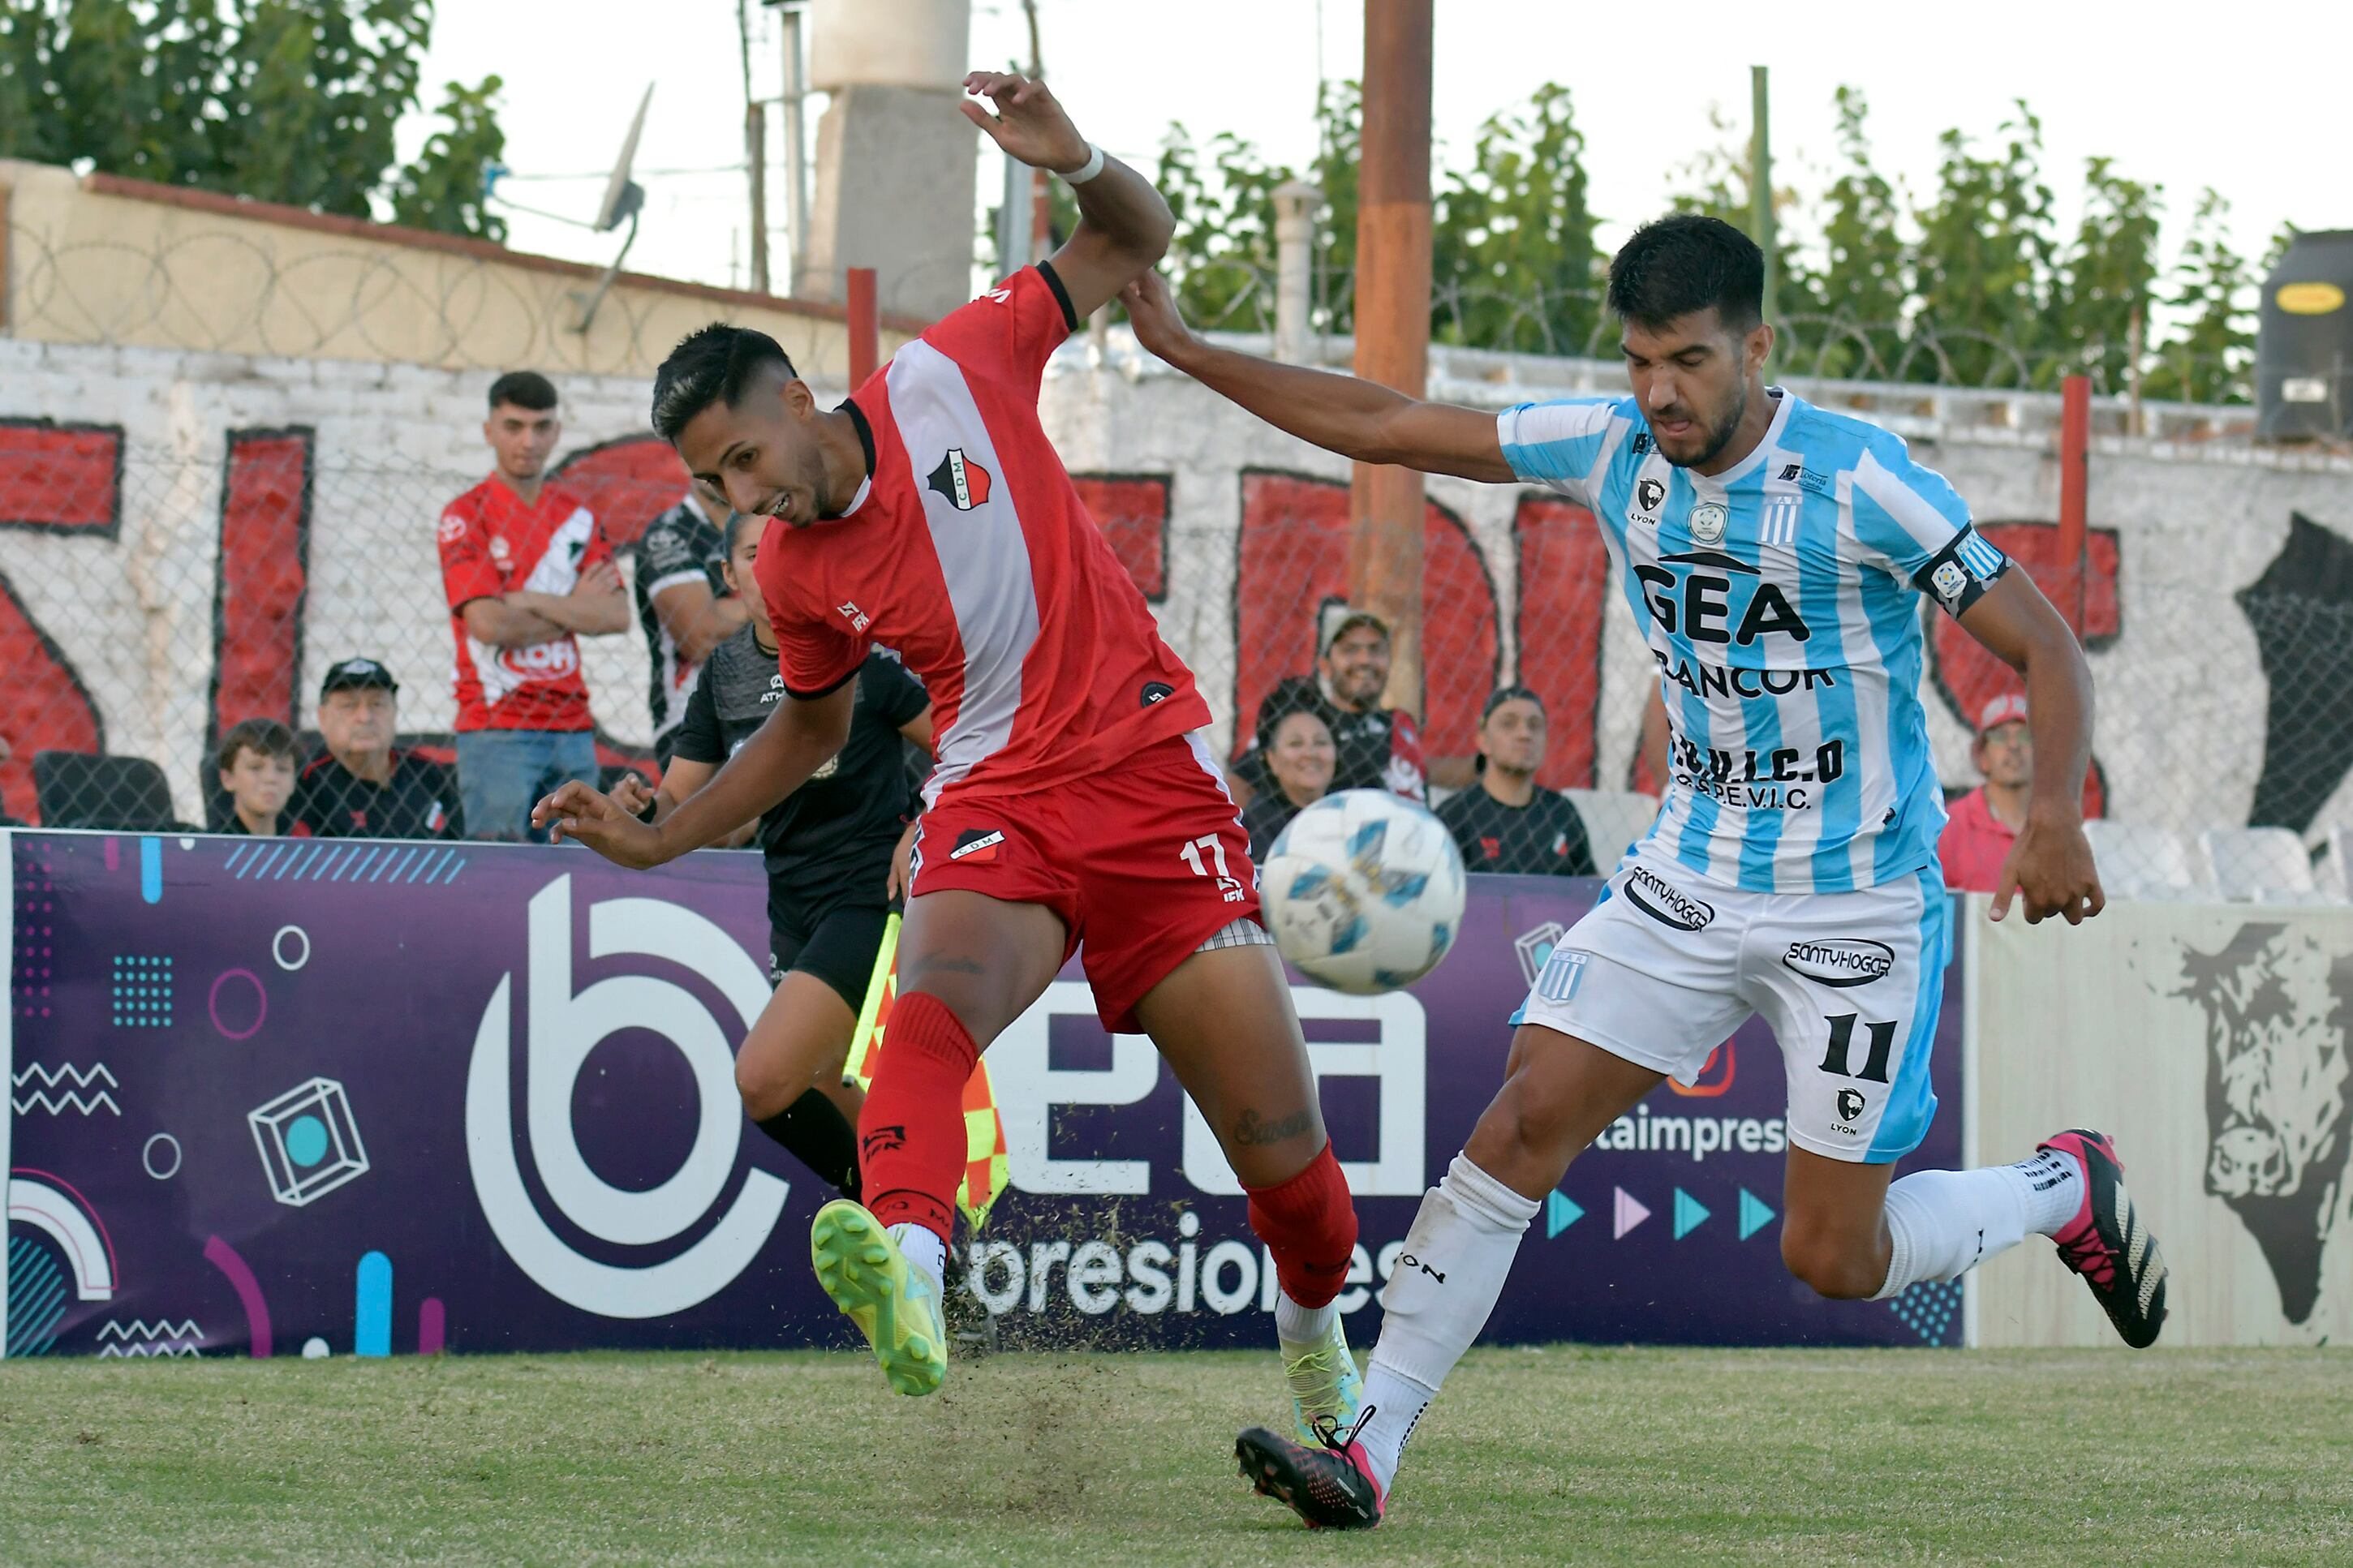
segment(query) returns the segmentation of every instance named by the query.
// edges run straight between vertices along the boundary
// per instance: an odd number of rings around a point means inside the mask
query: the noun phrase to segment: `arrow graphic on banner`
[[[1745,1241],[1777,1216],[1774,1210],[1743,1187],[1739,1192],[1738,1230],[1739,1239]]]
[[[1620,1187],[1613,1188],[1613,1239],[1620,1239],[1650,1216],[1651,1211]]]
[[[1582,1207],[1556,1189],[1547,1194],[1546,1208],[1546,1224],[1547,1240],[1556,1237],[1584,1215]]]
[[[1673,1237],[1678,1242],[1710,1217],[1711,1211],[1678,1186],[1673,1193]]]

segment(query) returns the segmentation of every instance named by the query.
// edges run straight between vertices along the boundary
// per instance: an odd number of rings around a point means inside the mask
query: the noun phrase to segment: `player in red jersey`
[[[758,816],[824,763],[847,734],[857,671],[870,644],[894,648],[932,693],[937,761],[916,852],[887,1049],[860,1121],[864,1207],[839,1201],[818,1213],[811,1244],[821,1282],[870,1339],[893,1388],[927,1394],[945,1373],[939,1297],[965,1140],[958,1097],[980,1050],[1029,1007],[1079,944],[1104,1025],[1150,1035],[1220,1140],[1282,1284],[1275,1319],[1300,1422],[1356,1420],[1361,1387],[1335,1310],[1357,1235],[1353,1205],[1328,1140],[1284,975],[1262,927],[1245,835],[1199,730],[1210,714],[1048,444],[1035,406],[1047,358],[1081,320],[1155,264],[1174,226],[1168,207],[1145,178],[1088,145],[1042,84],[978,72],[965,84],[1000,110],[963,107],[1010,155],[1070,180],[1082,217],[1067,245],[931,328],[835,411],[821,410],[772,339],[713,325],[682,342],[657,375],[653,420],[701,484],[740,511],[768,515],[756,574],[778,643],[786,700],[705,785],[656,826],[638,823],[585,785],[565,785],[534,816],[625,866],[658,865]]]

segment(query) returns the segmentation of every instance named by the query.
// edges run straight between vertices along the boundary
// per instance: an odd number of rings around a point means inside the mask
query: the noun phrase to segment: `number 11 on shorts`
[[[1242,902],[1244,894],[1240,881],[1230,874],[1221,839],[1214,833],[1187,842],[1181,847],[1179,854],[1196,876],[1214,876],[1223,900],[1229,902]],[[1201,857],[1204,850],[1208,852],[1215,868],[1213,873]]]

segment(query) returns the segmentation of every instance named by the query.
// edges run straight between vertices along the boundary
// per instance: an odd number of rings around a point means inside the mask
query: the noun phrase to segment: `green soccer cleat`
[[[938,1389],[946,1372],[946,1339],[938,1291],[925,1274],[910,1264],[884,1228],[862,1205],[844,1199],[828,1203],[818,1211],[812,1225],[810,1255],[821,1287],[867,1338],[890,1385],[902,1395],[921,1396]]]
[[[1280,1343],[1287,1384],[1293,1401],[1294,1426],[1300,1444],[1311,1448],[1321,1447],[1320,1431],[1327,1422],[1343,1428],[1353,1427],[1359,1418],[1365,1384],[1346,1342],[1341,1321],[1335,1314],[1332,1329],[1322,1341],[1304,1344],[1283,1342]]]

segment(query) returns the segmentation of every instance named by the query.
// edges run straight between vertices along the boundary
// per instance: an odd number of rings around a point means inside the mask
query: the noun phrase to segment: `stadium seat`
[[[2284,827],[2229,827],[2210,829],[2200,835],[2199,844],[2214,884],[2223,898],[2235,901],[2273,902],[2320,902],[2308,852],[2296,833]]]
[[[1659,798],[1641,792],[1569,789],[1562,792],[1576,808],[1585,826],[1595,864],[1599,871],[1607,875],[1634,841],[1649,830],[1660,809]]]
[[[2182,841],[2168,828],[2095,818],[2084,824],[2105,890],[2110,897],[2158,900],[2195,900],[2215,897],[2215,891],[2201,865],[2195,863]]]
[[[164,832],[185,827],[175,820],[169,785],[160,767],[143,757],[44,751],[35,753],[32,766],[42,825],[57,828],[85,828],[128,832]]]

